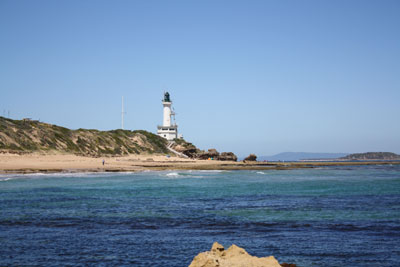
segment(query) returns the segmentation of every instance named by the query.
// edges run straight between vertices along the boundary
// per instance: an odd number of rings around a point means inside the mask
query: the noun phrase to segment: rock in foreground
[[[233,245],[226,250],[224,248],[221,244],[215,242],[212,247],[210,251],[203,252],[197,255],[193,260],[189,267],[239,267],[243,266],[250,267],[281,267],[277,260],[272,256],[259,258],[254,256],[249,255],[244,249],[237,246]]]

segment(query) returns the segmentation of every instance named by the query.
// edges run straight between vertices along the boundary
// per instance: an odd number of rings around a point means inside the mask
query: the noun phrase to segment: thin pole
[[[122,129],[124,129],[124,98],[122,95],[122,110],[121,114],[122,118],[122,123],[121,121],[122,125]]]

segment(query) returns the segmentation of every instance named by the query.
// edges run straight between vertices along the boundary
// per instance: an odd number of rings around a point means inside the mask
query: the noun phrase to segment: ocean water
[[[196,254],[210,249],[213,242],[218,241],[226,247],[235,244],[244,248],[252,255],[261,256],[273,255],[281,262],[295,263],[300,266],[400,266],[400,166],[366,166],[292,170],[248,171],[178,171],[108,174],[0,175],[0,266],[48,266],[63,265],[88,266],[188,266]]]

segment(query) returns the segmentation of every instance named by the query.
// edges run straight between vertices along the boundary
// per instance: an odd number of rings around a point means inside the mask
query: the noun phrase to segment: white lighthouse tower
[[[173,139],[178,138],[178,129],[177,131],[178,126],[176,124],[174,119],[172,122],[172,117],[176,118],[175,117],[175,113],[174,113],[171,108],[172,102],[170,99],[170,95],[167,91],[164,95],[164,99],[162,100],[163,108],[163,124],[162,126],[158,126],[158,129],[157,134],[162,137],[170,141],[175,140]]]

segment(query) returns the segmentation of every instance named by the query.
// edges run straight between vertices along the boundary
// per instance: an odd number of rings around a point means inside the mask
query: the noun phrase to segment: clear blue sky
[[[28,117],[70,128],[92,128],[105,130],[121,128],[121,95],[126,99],[125,129],[145,129],[156,133],[156,126],[162,122],[162,95],[165,90],[170,92],[177,114],[176,118],[184,138],[203,149],[215,147],[220,151],[232,151],[239,155],[254,153],[258,155],[269,155],[285,151],[334,152],[400,151],[400,1],[339,0],[335,1],[221,1],[217,0],[203,1],[98,1],[10,1],[0,0],[0,115],[9,110],[13,119]]]

